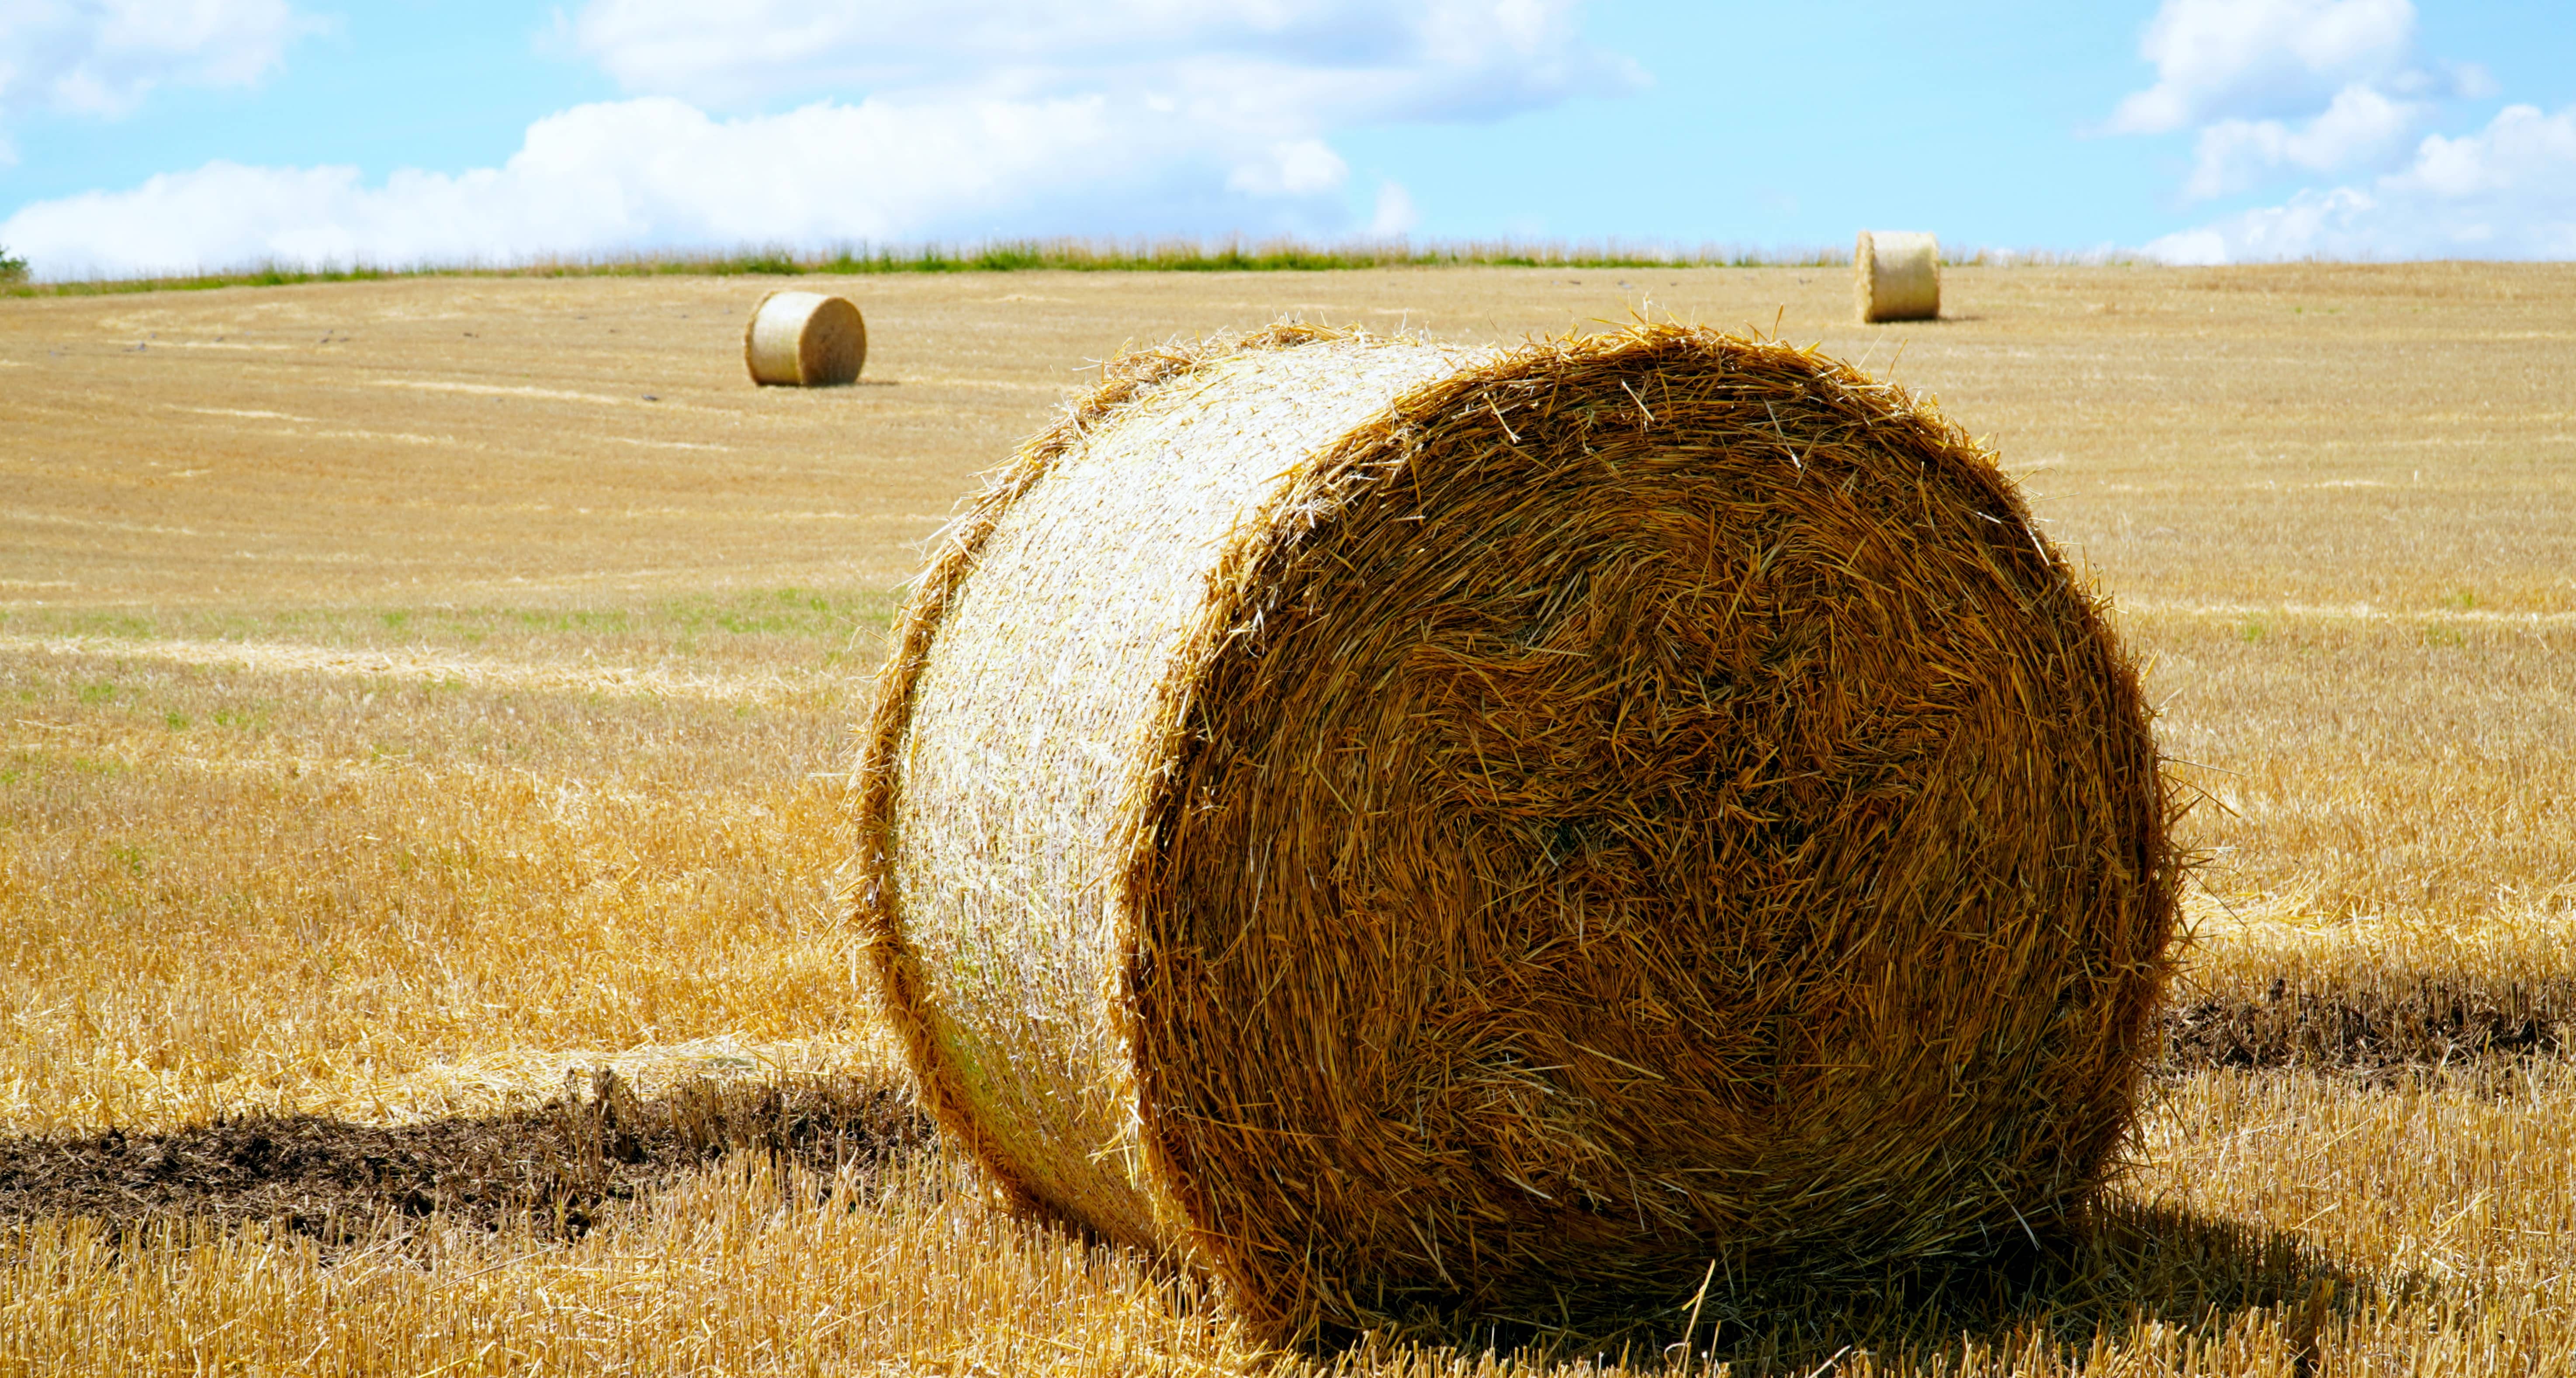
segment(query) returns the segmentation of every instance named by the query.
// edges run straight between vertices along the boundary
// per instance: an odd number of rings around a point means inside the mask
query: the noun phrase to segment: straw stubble
[[[1473,352],[1289,326],[1215,346],[1131,354],[1054,429],[1028,443],[945,540],[915,593],[862,740],[858,913],[928,1106],[1021,1201],[1191,1262],[1274,1336],[1445,1312],[1524,1316],[1686,1295],[1708,1264],[1842,1273],[1978,1247],[2058,1216],[2097,1185],[2128,1123],[2173,919],[2166,802],[2132,665],[1988,455],[1915,399],[1805,350],[1674,326]]]

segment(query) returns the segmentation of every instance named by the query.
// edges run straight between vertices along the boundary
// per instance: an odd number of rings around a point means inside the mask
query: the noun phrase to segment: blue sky
[[[1086,234],[1575,239],[1786,249],[1842,244],[1861,226],[1934,229],[1950,246],[2139,251],[2187,262],[2299,257],[2576,257],[2576,12],[2563,0],[2415,6],[2410,0],[2144,0],[2130,4],[1685,4],[1662,0],[735,0],[585,0],[563,5],[304,0],[0,0],[0,241],[51,277],[220,268],[255,262],[503,262],[648,250]]]

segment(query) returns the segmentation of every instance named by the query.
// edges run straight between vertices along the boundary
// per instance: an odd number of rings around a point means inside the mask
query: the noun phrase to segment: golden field
[[[900,275],[805,282],[861,301],[873,348],[861,385],[816,393],[751,388],[740,365],[740,324],[760,289],[739,279],[443,278],[0,303],[0,1372],[1243,1372],[1696,1371],[1704,1354],[1744,1372],[2565,1373],[2576,1362],[2576,632],[2576,265],[2299,267],[1952,269],[1941,323],[1853,326],[1839,269],[1456,269],[1294,273]],[[693,1085],[889,1081],[833,892],[846,738],[902,580],[961,495],[1119,346],[1300,317],[1479,342],[1618,324],[1638,313],[1777,331],[1920,389],[1999,449],[2057,540],[2081,555],[2143,659],[2197,853],[2173,1061],[2100,1218],[2017,1269],[1883,1298],[1712,1292],[1661,1332],[1587,1349],[1560,1335],[1498,1360],[1476,1334],[1410,1337],[1335,1355],[1266,1355],[1154,1264],[1004,1216],[937,1151],[866,1166],[754,1149],[712,1155],[602,1204],[598,1221],[306,1221],[256,1212],[102,1218],[12,1205],[10,1170],[72,1142],[301,1113],[352,1126],[437,1127],[536,1112],[576,1069],[610,1068],[648,1100]]]

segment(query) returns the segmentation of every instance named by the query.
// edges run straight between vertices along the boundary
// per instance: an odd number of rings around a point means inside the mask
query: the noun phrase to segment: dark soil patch
[[[786,1083],[692,1082],[648,1100],[607,1072],[539,1106],[510,1113],[394,1126],[353,1123],[309,1115],[252,1115],[166,1132],[0,1137],[0,1221],[83,1215],[127,1224],[183,1216],[271,1220],[330,1242],[349,1242],[381,1230],[385,1222],[431,1218],[491,1228],[518,1221],[557,1237],[583,1234],[608,1204],[632,1199],[732,1153],[755,1150],[822,1173],[874,1180],[934,1143],[937,1132],[905,1091],[890,1085],[823,1078]],[[2576,1043],[2576,981],[2496,989],[2429,979],[2366,990],[2298,991],[2279,983],[2258,1000],[2205,999],[2168,1008],[2160,1019],[2165,1069],[2293,1067],[2364,1071],[2559,1055]]]
[[[2427,978],[2321,991],[2295,989],[2280,980],[2256,999],[2205,999],[2168,1008],[2161,1020],[2167,1069],[2290,1067],[2366,1071],[2413,1066],[2453,1065],[2559,1054],[2576,1038],[2576,981],[2557,980],[2505,986]]]
[[[358,1124],[307,1115],[253,1115],[162,1133],[0,1138],[0,1221],[75,1214],[126,1223],[176,1216],[271,1220],[330,1242],[348,1242],[404,1220],[432,1217],[493,1228],[518,1220],[553,1236],[578,1236],[608,1203],[628,1199],[737,1151],[766,1151],[785,1161],[829,1173],[876,1177],[933,1142],[934,1130],[906,1093],[891,1086],[824,1079],[778,1084],[693,1082],[655,1099],[642,1099],[612,1073],[601,1072],[541,1106],[500,1115],[397,1126]]]

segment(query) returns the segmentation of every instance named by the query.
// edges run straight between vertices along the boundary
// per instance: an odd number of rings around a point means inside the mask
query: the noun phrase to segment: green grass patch
[[[370,268],[301,268],[267,266],[243,271],[174,276],[88,279],[40,283],[25,282],[24,273],[0,287],[0,294],[16,297],[63,296],[87,296],[242,287],[270,287],[322,282],[374,281],[408,277],[485,275],[473,271],[425,268],[404,270]]]
[[[70,610],[20,609],[8,614],[0,614],[0,627],[31,634],[128,639],[147,639],[156,634],[156,625],[152,619],[136,613],[120,611],[99,612]]]
[[[1501,241],[1314,243],[1290,239],[1148,240],[1049,238],[987,241],[979,244],[844,245],[816,252],[774,246],[706,252],[671,252],[543,260],[506,266],[425,264],[405,267],[268,264],[215,273],[39,282],[0,279],[0,295],[73,296],[447,277],[832,276],[887,274],[1038,271],[1117,272],[1294,272],[1490,266],[1586,270],[1840,266],[1851,261],[1848,248],[1762,250],[1709,244],[1691,248],[1618,242]],[[2051,254],[2003,255],[1979,251],[1948,261],[1962,266],[2060,260]]]
[[[891,625],[893,598],[880,594],[840,595],[804,589],[790,588],[721,598],[689,599],[667,605],[660,611],[688,632],[720,631],[732,635],[757,635],[820,639],[844,639],[861,627],[882,631]]]
[[[290,608],[265,611],[166,611],[151,619],[130,611],[16,609],[5,625],[22,634],[99,637],[148,642],[162,638],[223,642],[278,641],[347,648],[442,647],[469,649],[575,642],[597,652],[645,655],[764,640],[808,643],[830,661],[858,636],[882,634],[891,626],[899,595],[890,590],[789,587],[671,596],[630,605]],[[83,703],[109,704],[123,691],[112,683],[96,683],[77,690]]]
[[[219,726],[254,734],[264,732],[268,729],[271,704],[263,704],[218,709],[212,715],[213,721]]]

